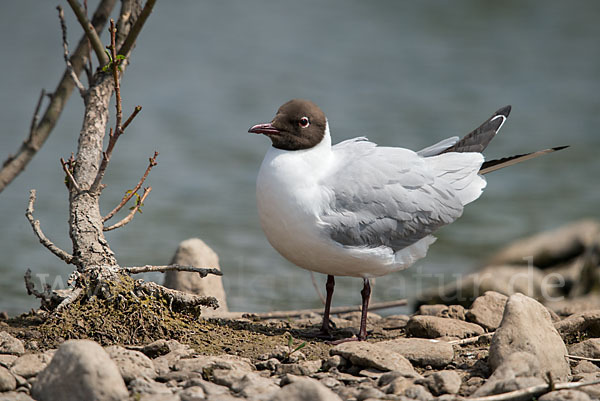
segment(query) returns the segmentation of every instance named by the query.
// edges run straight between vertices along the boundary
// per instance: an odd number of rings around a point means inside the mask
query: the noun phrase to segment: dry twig
[[[88,20],[86,16],[85,12],[81,7],[77,0],[67,0],[77,18],[85,33],[90,42],[91,46],[94,50],[101,66],[106,65],[109,61],[107,56],[104,51],[104,46],[92,24]]]
[[[323,310],[319,307],[314,309],[307,309],[284,311],[277,311],[261,313],[249,313],[243,315],[246,317],[257,318],[262,319],[295,317],[311,313],[322,314]],[[405,298],[401,300],[369,304],[369,311],[391,308],[406,305],[407,301]],[[332,307],[330,311],[331,314],[337,314],[361,311],[362,307],[361,305],[352,306]]]
[[[71,293],[65,298],[64,298],[56,308],[55,311],[58,312],[62,310],[75,301],[76,301],[83,292],[83,288],[76,288],[71,291]]]
[[[471,337],[462,339],[449,341],[448,343],[454,345],[464,345],[476,343],[480,341],[482,339],[486,339],[491,337],[495,334],[492,332],[490,333],[486,333],[475,337]]]
[[[526,388],[504,393],[480,397],[476,397],[468,398],[469,401],[507,401],[527,399],[540,396],[549,392],[568,389],[574,389],[592,385],[600,384],[600,380],[593,380],[595,381],[584,382],[556,383],[542,384]]]
[[[16,154],[9,156],[3,164],[0,173],[0,192],[22,172],[47,139],[55,125],[69,97],[74,86],[70,73],[66,69],[51,98],[38,125],[38,113],[45,93],[43,90],[35,110],[31,125],[28,139],[23,142]],[[117,0],[101,0],[95,12],[92,20],[95,30],[101,31]],[[84,34],[70,60],[75,73],[79,74],[83,68],[89,48],[87,37]]]
[[[51,289],[50,285],[46,283],[43,287],[43,291],[42,292],[35,290],[35,285],[32,280],[31,274],[31,270],[28,268],[24,276],[25,285],[28,295],[33,295],[37,298],[41,299],[43,303],[47,305],[51,303],[52,295]]]
[[[39,116],[39,112],[44,98],[46,94],[45,90],[42,89],[37,103],[32,118],[30,125],[30,130],[28,138],[24,143],[34,151],[38,151],[40,146],[34,145],[33,141],[35,134],[36,128],[38,124]]]
[[[62,32],[63,54],[68,73],[70,74],[76,87],[77,87],[82,98],[85,99],[87,92],[85,88],[74,71],[69,56],[67,37],[67,29],[65,21],[64,14],[62,7],[59,5],[57,8]]]
[[[310,271],[311,279],[313,286],[318,296],[323,304],[324,306],[326,302],[326,301],[325,297],[323,295],[320,290],[316,281],[316,276],[315,278],[314,272]]]
[[[154,156],[149,159],[149,164],[144,174],[134,189],[130,191],[128,191],[119,204],[110,212],[103,218],[103,222],[105,222],[114,216],[134,195],[141,187],[153,167],[157,165],[156,159],[159,153],[155,151]],[[128,125],[129,118],[125,124]]]
[[[169,301],[169,308],[189,312],[197,312],[199,307],[211,307],[215,309],[219,307],[218,301],[214,297],[197,295],[183,292],[167,288],[153,282],[145,282],[141,280],[137,280],[137,287],[149,295],[163,298]]]
[[[41,229],[39,220],[34,220],[33,214],[34,210],[34,205],[36,198],[36,189],[30,190],[30,194],[28,206],[26,212],[26,216],[30,223],[32,227],[34,232],[38,238],[41,244],[45,246],[49,250],[58,257],[67,263],[72,263],[74,257],[57,246],[45,236]]]
[[[109,142],[106,150],[103,154],[101,164],[94,181],[90,188],[90,192],[95,193],[102,189],[101,183],[112,154],[115,145],[120,136],[141,110],[141,106],[136,106],[133,112],[123,125],[121,124],[122,120],[122,101],[121,97],[119,75],[120,65],[120,61],[117,56],[116,45],[116,30],[114,20],[110,19],[110,29],[111,43],[110,47],[111,55],[111,64],[110,66],[114,81],[116,116],[115,128],[110,130],[109,138]]]
[[[134,44],[146,21],[153,9],[156,0],[147,0],[147,1],[139,16],[134,24],[120,49],[119,48],[118,54],[125,56],[129,53]]]
[[[70,164],[67,162],[62,158],[60,158],[60,161],[63,169],[66,174],[68,181],[73,189],[78,193],[82,192],[81,191],[81,190],[75,179],[72,174],[71,170],[70,169]]]
[[[127,224],[132,220],[136,213],[142,205],[148,195],[152,189],[152,187],[148,187],[144,189],[144,192],[140,199],[132,209],[128,215],[117,223],[111,226],[103,228],[103,231],[110,231],[121,227]]]
[[[580,356],[570,355],[566,354],[565,357],[570,359],[577,360],[583,360],[593,362],[600,362],[600,359],[596,358],[592,358]]]
[[[136,274],[150,272],[157,272],[176,271],[193,272],[198,273],[203,278],[210,274],[213,274],[218,276],[222,276],[223,274],[219,269],[213,268],[202,268],[198,267],[173,264],[174,265],[155,266],[151,265],[147,265],[139,267],[122,267],[130,274]]]

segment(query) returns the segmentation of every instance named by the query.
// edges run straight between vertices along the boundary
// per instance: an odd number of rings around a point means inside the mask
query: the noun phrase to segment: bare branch
[[[39,113],[44,97],[46,93],[44,89],[42,89],[31,120],[29,136],[25,143],[32,147],[36,152],[40,148],[33,146],[33,140],[39,118]]]
[[[134,24],[120,49],[119,48],[118,54],[126,56],[130,51],[136,41],[137,37],[141,31],[154,6],[156,0],[147,0],[142,11]]]
[[[133,196],[141,187],[149,174],[152,168],[157,165],[156,159],[159,153],[155,151],[153,157],[149,158],[149,164],[144,174],[134,189],[130,191],[128,191],[119,204],[110,212],[103,218],[103,222],[105,222],[114,216]]]
[[[64,298],[56,308],[55,311],[58,312],[65,308],[79,298],[83,291],[83,289],[81,288],[74,288],[66,298]]]
[[[492,333],[486,333],[475,337],[471,337],[462,339],[449,341],[448,343],[454,345],[465,345],[470,344],[477,343],[481,340],[490,338],[494,335],[493,331]],[[440,341],[438,340],[431,340],[434,341]]]
[[[141,198],[126,217],[117,223],[111,226],[103,228],[103,231],[110,231],[121,227],[127,224],[132,220],[136,213],[142,205],[148,195],[152,189],[152,187],[148,187],[144,189],[144,192]]]
[[[44,235],[41,229],[39,220],[34,220],[33,215],[34,209],[34,205],[36,198],[36,189],[30,190],[30,194],[28,206],[26,212],[26,216],[30,223],[32,227],[34,232],[38,238],[41,243],[49,250],[58,257],[64,261],[69,264],[73,262],[73,256],[58,247]]]
[[[592,358],[580,356],[570,355],[565,355],[566,358],[577,360],[583,360],[593,362],[600,362],[600,359],[596,358]]]
[[[28,295],[33,295],[37,298],[40,298],[44,304],[51,304],[52,294],[50,285],[46,283],[43,287],[44,287],[42,292],[35,289],[35,285],[32,280],[31,274],[31,270],[28,268],[24,276],[25,285]]]
[[[83,67],[86,73],[88,81],[88,85],[92,86],[93,80],[93,72],[91,52],[91,45],[89,40],[86,35],[85,37],[86,39],[88,44],[87,63],[85,63]],[[87,0],[84,0],[84,9],[86,17],[87,19],[88,13],[88,7]]]
[[[139,267],[122,267],[130,274],[136,274],[150,272],[157,272],[176,271],[193,272],[198,273],[203,278],[210,274],[213,274],[218,276],[222,276],[223,274],[219,269],[213,268],[202,268],[198,267],[173,264],[174,265],[155,266],[151,265],[147,265]]]
[[[65,71],[51,98],[49,103],[44,112],[41,120],[38,125],[37,111],[40,107],[36,107],[28,139],[24,141],[15,155],[7,158],[0,171],[0,192],[22,172],[44,143],[54,127],[74,87],[70,72]],[[117,0],[101,0],[92,19],[96,31],[101,31]],[[86,36],[84,35],[70,59],[73,69],[78,76],[81,72],[89,50],[89,44]],[[38,104],[41,106],[42,95]]]
[[[80,93],[81,97],[85,99],[86,93],[87,93],[85,88],[74,71],[72,65],[70,61],[69,56],[67,37],[67,29],[65,21],[64,14],[62,7],[59,5],[57,8],[62,32],[63,54],[67,69],[73,80],[75,85],[78,89]]]
[[[112,71],[113,75],[115,92],[116,100],[115,104],[116,110],[116,115],[115,134],[117,138],[123,131],[121,124],[122,118],[122,106],[120,90],[119,71],[119,60],[117,59],[116,42],[116,30],[113,18],[110,21],[110,27],[111,43],[110,48],[112,59]]]
[[[127,120],[125,122],[122,127],[122,131],[125,131],[126,129],[133,120],[142,109],[142,106],[139,105],[135,107],[134,110]]]
[[[551,384],[542,384],[504,393],[480,397],[476,397],[468,398],[469,401],[509,401],[527,399],[540,396],[555,390],[574,389],[586,386],[600,384],[600,380],[593,380],[595,381],[583,382],[557,383],[552,386]]]
[[[322,314],[323,312],[322,308],[317,308],[313,309],[307,309],[284,311],[277,311],[262,313],[250,313],[244,314],[244,317],[259,318],[259,319],[280,318],[295,317],[311,313]],[[391,308],[406,305],[408,300],[404,299],[401,300],[369,304],[369,311]],[[352,306],[332,307],[330,311],[331,314],[337,314],[361,311],[362,307],[361,305]]]
[[[117,59],[116,46],[116,29],[112,18],[110,24],[111,43],[110,47],[112,60],[111,65],[116,99],[115,103],[116,109],[116,121],[114,131],[112,128],[109,135],[109,142],[106,150],[103,154],[102,160],[94,181],[90,187],[90,192],[96,193],[102,189],[101,183],[104,176],[115,145],[120,136],[141,110],[141,106],[136,106],[134,110],[123,126],[121,125],[122,117],[122,101],[120,91],[119,72],[120,68],[120,60]]]
[[[79,4],[77,0],[67,0],[77,18],[85,33],[90,42],[91,46],[94,50],[99,61],[100,65],[104,66],[109,62],[108,58],[104,51],[104,46],[101,41],[96,31],[92,25],[88,20],[84,11]]]
[[[318,296],[323,304],[324,306],[326,302],[326,301],[325,297],[323,295],[320,290],[316,281],[316,276],[315,278],[314,272],[310,271],[311,279],[313,286]]]
[[[69,167],[69,163],[65,162],[63,158],[60,158],[61,165],[67,176],[68,181],[76,192],[80,194],[81,190],[75,179],[72,174]]]
[[[142,290],[146,293],[153,296],[163,298],[169,301],[169,308],[172,310],[174,308],[182,311],[195,313],[199,312],[199,307],[211,307],[215,309],[219,307],[218,301],[213,297],[196,295],[167,288],[153,282],[144,282],[141,280],[137,280],[138,288]]]

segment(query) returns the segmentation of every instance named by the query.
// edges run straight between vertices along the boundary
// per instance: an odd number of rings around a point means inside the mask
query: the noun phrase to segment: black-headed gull
[[[333,276],[349,276],[363,278],[361,325],[357,339],[362,341],[367,337],[366,320],[371,289],[369,279],[404,269],[425,256],[428,248],[435,240],[432,233],[460,217],[465,206],[479,197],[486,185],[484,174],[561,148],[556,148],[485,162],[482,152],[507,119],[511,108],[507,106],[499,110],[478,128],[463,138],[452,137],[418,152],[402,148],[380,147],[363,137],[347,140],[332,146],[328,121],[322,110],[309,100],[294,99],[281,106],[271,123],[254,125],[248,132],[264,134],[273,141],[261,165],[257,180],[257,202],[261,225],[271,245],[284,257],[300,267],[327,275],[327,295],[321,331],[326,335],[329,331],[329,314],[335,281]]]

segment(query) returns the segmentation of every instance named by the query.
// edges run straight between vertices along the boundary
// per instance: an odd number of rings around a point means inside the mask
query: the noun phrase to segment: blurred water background
[[[220,255],[230,309],[248,311],[318,307],[320,303],[311,284],[309,273],[288,263],[271,248],[260,229],[255,202],[255,178],[269,139],[245,132],[254,123],[269,121],[281,103],[295,97],[309,98],[319,104],[328,116],[335,142],[363,135],[380,144],[420,149],[448,136],[466,134],[502,105],[513,104],[513,114],[486,154],[490,158],[571,143],[571,149],[489,175],[485,195],[468,207],[460,221],[441,230],[429,256],[410,269],[376,281],[373,299],[380,301],[414,296],[418,291],[477,269],[492,252],[516,238],[584,217],[598,217],[600,200],[600,132],[600,1],[417,1],[234,1],[200,2],[190,1],[158,2],[141,36],[121,85],[126,113],[139,103],[144,110],[120,140],[107,174],[101,209],[106,213],[136,184],[154,150],[160,151],[159,162],[147,182],[154,187],[141,214],[125,228],[106,234],[122,265],[168,264],[180,240],[199,236]],[[59,161],[75,150],[83,112],[82,100],[73,94],[53,134],[25,171],[0,196],[0,309],[15,314],[36,306],[38,301],[26,295],[22,277],[27,268],[56,286],[65,281],[71,269],[38,244],[24,215],[30,187],[38,190],[36,213],[47,236],[69,251],[67,194]],[[26,134],[40,88],[52,91],[64,69],[56,2],[21,0],[0,4],[0,47],[3,69],[0,79],[0,159],[16,151]],[[338,279],[333,305],[358,304],[360,279]],[[65,1],[71,50],[82,34]],[[162,282],[160,273],[145,277]]]

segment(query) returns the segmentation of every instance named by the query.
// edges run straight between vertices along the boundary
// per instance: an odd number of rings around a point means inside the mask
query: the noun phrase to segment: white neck
[[[319,178],[326,171],[330,164],[332,159],[331,140],[328,123],[327,122],[324,136],[320,143],[313,147],[308,149],[291,151],[283,150],[271,147],[265,156],[259,173],[259,177],[264,174],[270,176],[276,175],[279,179],[290,180],[299,184],[307,180],[313,181]]]

